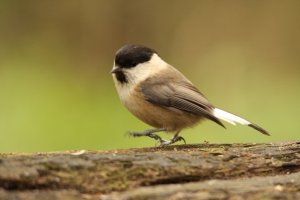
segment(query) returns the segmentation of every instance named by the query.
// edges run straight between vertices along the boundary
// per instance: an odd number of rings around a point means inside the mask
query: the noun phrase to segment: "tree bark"
[[[105,151],[88,151],[27,154],[0,154],[0,199],[122,199],[126,200],[137,199],[222,199],[300,199],[300,142],[285,142],[286,143],[250,144],[211,144],[177,145],[161,148],[148,148]]]

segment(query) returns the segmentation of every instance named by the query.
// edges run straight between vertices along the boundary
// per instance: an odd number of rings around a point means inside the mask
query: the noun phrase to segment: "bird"
[[[126,44],[116,51],[113,67],[111,71],[116,89],[122,104],[135,116],[145,123],[154,128],[140,132],[129,132],[129,136],[138,137],[146,136],[157,140],[160,146],[167,146],[175,143],[179,141],[186,143],[184,138],[178,134],[184,129],[193,127],[203,120],[208,119],[225,128],[222,120],[233,125],[239,124],[251,127],[265,135],[270,135],[266,130],[255,124],[247,120],[216,107],[212,104],[207,99],[192,82],[179,71],[171,65],[164,61],[154,49],[142,45],[134,44]],[[168,132],[173,133],[173,137],[169,140],[162,139],[156,132]]]

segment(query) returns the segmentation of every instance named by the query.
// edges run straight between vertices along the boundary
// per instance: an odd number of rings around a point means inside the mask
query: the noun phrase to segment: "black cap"
[[[115,64],[121,68],[130,68],[134,67],[139,64],[142,63],[149,61],[154,53],[156,53],[156,51],[147,47],[140,45],[129,44],[125,45],[118,50],[115,57]]]

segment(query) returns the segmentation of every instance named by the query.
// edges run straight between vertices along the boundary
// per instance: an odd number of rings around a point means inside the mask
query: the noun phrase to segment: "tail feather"
[[[229,123],[233,125],[239,124],[246,125],[253,128],[258,131],[262,133],[262,134],[269,135],[269,133],[265,130],[257,125],[254,124],[242,118],[227,112],[217,108],[215,108],[213,113],[215,117],[216,117]]]
[[[260,132],[263,134],[270,136],[270,134],[265,130],[259,126],[255,124],[250,124],[247,126],[251,127]]]

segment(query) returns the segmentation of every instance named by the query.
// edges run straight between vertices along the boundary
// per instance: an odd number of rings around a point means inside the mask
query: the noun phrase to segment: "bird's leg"
[[[156,140],[160,140],[159,141],[161,144],[164,140],[158,135],[153,133],[164,131],[166,131],[166,129],[164,128],[159,128],[161,129],[156,129],[146,130],[143,132],[129,132],[129,135],[135,137],[147,136]]]
[[[171,140],[167,141],[169,140],[162,140],[160,144],[161,148],[163,146],[167,146],[175,143],[179,141],[183,141],[186,145],[186,143],[185,139],[181,136],[179,136],[179,132],[181,131],[178,131]]]

